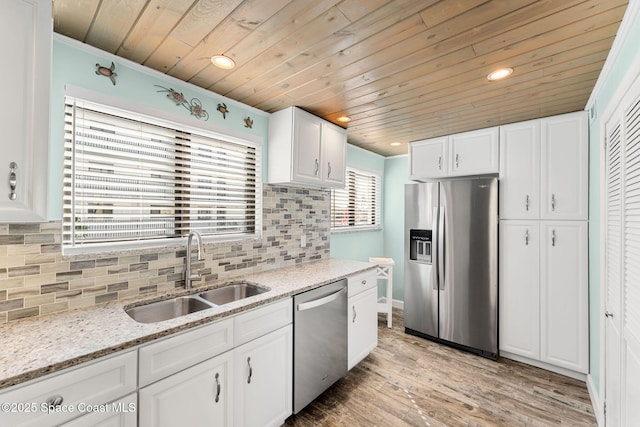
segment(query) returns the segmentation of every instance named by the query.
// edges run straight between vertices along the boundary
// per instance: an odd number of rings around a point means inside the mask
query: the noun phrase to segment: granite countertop
[[[21,320],[0,326],[2,341],[0,348],[0,389],[5,388],[54,372],[181,331],[290,296],[375,267],[371,263],[336,259],[325,259],[259,273],[249,274],[222,281],[212,282],[188,292],[183,290],[158,297],[130,299],[38,318]],[[148,302],[182,294],[193,293],[238,281],[244,280],[268,287],[270,291],[252,297],[161,322],[146,324],[136,322],[125,313],[124,307],[142,302]]]

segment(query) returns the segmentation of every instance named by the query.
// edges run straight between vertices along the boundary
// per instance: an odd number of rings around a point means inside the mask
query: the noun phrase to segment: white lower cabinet
[[[23,427],[29,426],[33,427],[56,426],[86,413],[96,406],[105,405],[130,393],[135,392],[137,376],[137,359],[135,350],[102,359],[77,367],[68,369],[23,385],[18,385],[0,394],[0,401],[8,410],[0,411],[0,426]]]
[[[377,283],[376,270],[372,270],[349,277],[348,281],[348,370],[352,369],[355,365],[364,359],[377,345],[377,305]]]
[[[533,221],[501,220],[500,225],[499,293],[500,321],[500,352],[508,357],[512,355],[525,357],[529,361],[538,361],[548,365],[583,374],[588,373],[588,302],[587,261],[587,223],[583,221]]]
[[[499,241],[500,254],[499,265],[499,335],[500,351],[505,351],[534,359],[540,359],[540,318],[539,253],[540,249],[539,236],[539,221],[502,220],[500,224]]]
[[[284,327],[236,348],[234,352],[235,374],[234,425],[249,427],[281,426],[292,411],[292,339],[293,335],[292,324]]]
[[[139,425],[151,427],[200,426],[233,426],[233,353],[230,351],[177,373],[139,390]]]
[[[89,413],[62,425],[65,427],[135,427],[138,425],[137,420],[138,416],[137,409],[137,395],[133,393],[123,398],[105,405],[97,405],[85,409]]]

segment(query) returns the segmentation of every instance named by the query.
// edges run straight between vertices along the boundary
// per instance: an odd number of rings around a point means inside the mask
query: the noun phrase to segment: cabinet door
[[[349,299],[348,350],[348,369],[352,369],[355,365],[365,358],[377,345],[377,287],[360,293]]]
[[[292,412],[292,324],[284,327],[234,349],[235,371],[235,407],[234,411],[235,419],[235,425],[249,427],[280,426]]]
[[[539,185],[540,177],[540,120],[534,120],[500,127],[500,186],[499,209],[500,217],[506,219],[539,219],[540,206]]]
[[[294,110],[293,129],[293,163],[292,167],[293,175],[293,182],[321,184],[321,147],[322,121],[311,114],[296,108]]]
[[[84,412],[91,412],[62,425],[65,427],[137,427],[137,395],[134,393],[116,401],[101,405],[94,405],[78,408]]]
[[[493,128],[483,129],[476,131],[461,133],[450,136],[449,161],[449,175],[453,176],[476,175],[481,174],[498,173],[499,169],[499,158],[498,154],[499,150],[499,129],[496,127]]]
[[[139,425],[152,427],[199,426],[234,426],[232,406],[233,390],[233,352],[229,351],[164,379],[141,389],[139,393]]]
[[[346,130],[330,123],[323,123],[322,128],[322,179],[325,187],[339,188],[343,188],[345,184],[346,158]]]
[[[449,136],[435,138],[411,143],[409,147],[410,161],[410,179],[418,181],[428,179],[443,177],[447,176],[448,170],[447,154]]]
[[[500,222],[499,245],[499,336],[500,350],[538,360],[540,356],[540,335],[539,254],[539,221],[526,221],[506,220]]]
[[[588,143],[586,111],[541,119],[541,219],[549,219],[587,220],[588,215]]]
[[[583,221],[541,221],[541,361],[583,373],[588,373],[588,293],[587,270],[587,223]]]
[[[0,107],[0,125],[3,135],[0,147],[2,154],[0,165],[1,186],[0,193],[0,222],[47,221],[48,192],[49,100],[51,44],[51,0],[2,0],[0,7],[0,52],[9,62],[0,68],[0,79],[3,83],[3,102]],[[9,178],[11,172],[15,173],[15,190],[11,186]],[[12,162],[16,168],[11,169]]]

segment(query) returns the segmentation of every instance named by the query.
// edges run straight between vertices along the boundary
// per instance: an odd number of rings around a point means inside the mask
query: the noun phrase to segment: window
[[[345,189],[340,189],[332,190],[331,195],[331,227],[333,231],[346,231],[364,229],[380,229],[380,223],[379,207],[380,193],[380,179],[378,175],[371,173],[351,168],[347,168],[346,173],[346,180]]]
[[[67,253],[101,250],[109,246],[132,248],[170,244],[172,239],[186,237],[191,230],[221,239],[232,239],[256,235],[260,230],[260,147],[247,141],[221,135],[73,98],[67,96],[65,109],[64,199],[63,204],[63,247]]]

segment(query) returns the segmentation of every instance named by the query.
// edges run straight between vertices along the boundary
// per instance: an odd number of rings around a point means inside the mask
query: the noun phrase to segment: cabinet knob
[[[366,285],[367,282],[366,279],[363,279],[361,283],[363,284],[361,285]]]
[[[15,162],[11,162],[9,166],[10,169],[9,174],[9,185],[10,189],[9,198],[11,200],[16,200],[17,196],[16,190],[17,182],[17,175],[16,173],[17,165]]]

